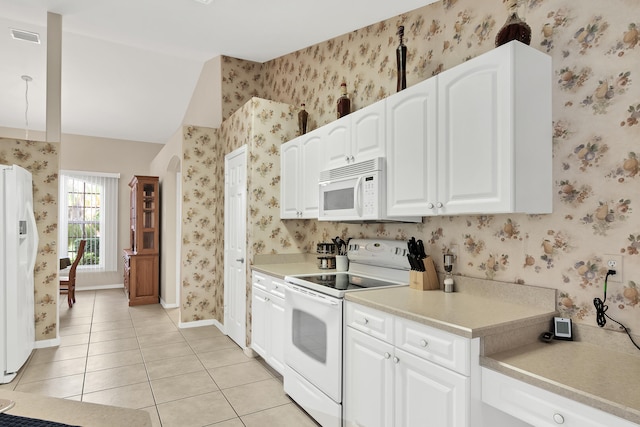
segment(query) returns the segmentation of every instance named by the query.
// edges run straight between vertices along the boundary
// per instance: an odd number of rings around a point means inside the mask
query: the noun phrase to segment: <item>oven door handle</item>
[[[340,304],[333,298],[328,298],[316,293],[296,286],[291,284],[287,284],[287,289],[292,292],[304,298],[311,299],[315,302],[319,302],[328,305],[334,306],[338,306]]]

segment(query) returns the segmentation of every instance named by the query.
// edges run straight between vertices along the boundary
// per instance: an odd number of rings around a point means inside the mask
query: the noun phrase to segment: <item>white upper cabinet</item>
[[[387,131],[388,146],[386,151],[387,171],[387,214],[391,216],[417,215],[424,216],[436,213],[436,199],[437,149],[437,76],[424,81],[391,96],[386,99]]]
[[[388,130],[387,149],[387,210],[390,215],[438,215],[508,213],[550,213],[552,209],[552,171],[551,60],[549,56],[518,42],[511,42],[444,72],[387,99]]]
[[[281,159],[281,184],[280,201],[281,219],[317,218],[319,207],[319,185],[321,136],[319,132],[313,132],[301,136],[281,145],[280,153]]]
[[[335,168],[378,157],[384,157],[385,153],[385,101],[382,100],[321,127],[323,141],[322,146],[324,154],[324,161],[322,170]]]
[[[550,213],[552,209],[552,170],[551,57],[519,42],[511,42],[440,74],[438,78],[438,162],[440,169],[438,176],[438,202],[443,204],[439,214],[495,213],[521,212],[528,213]]]

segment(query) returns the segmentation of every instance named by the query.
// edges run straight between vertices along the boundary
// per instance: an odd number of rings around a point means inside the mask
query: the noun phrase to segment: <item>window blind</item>
[[[117,227],[119,174],[73,171],[60,171],[59,178],[60,187],[59,208],[59,251],[60,257],[68,257],[73,261],[76,257],[80,240],[86,240],[85,250],[77,269],[103,271],[117,271],[119,258],[117,247],[118,231]]]

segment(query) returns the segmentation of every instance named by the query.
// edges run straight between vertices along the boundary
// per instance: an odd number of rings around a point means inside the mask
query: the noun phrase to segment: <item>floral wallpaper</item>
[[[229,118],[232,114],[243,106],[253,97],[261,96],[263,91],[262,64],[254,62],[241,60],[226,56],[222,56],[221,67],[223,92],[222,93],[222,117],[223,121]]]
[[[315,244],[335,236],[348,237],[421,238],[441,270],[441,253],[454,248],[458,253],[455,272],[461,275],[558,289],[558,310],[576,322],[596,326],[593,297],[602,297],[606,254],[623,256],[622,283],[609,282],[607,297],[608,314],[634,330],[640,329],[640,271],[639,142],[640,92],[634,89],[640,74],[639,51],[640,2],[629,0],[603,2],[596,0],[521,0],[517,12],[532,28],[531,46],[551,56],[553,65],[553,151],[554,213],[549,215],[502,215],[426,217],[421,224],[348,224],[278,219],[279,194],[276,147],[293,136],[276,129],[278,125],[288,125],[295,110],[279,118],[275,108],[270,125],[275,127],[261,147],[253,146],[250,156],[251,175],[249,246],[252,253],[312,252]],[[507,0],[444,0],[284,56],[261,65],[230,59],[224,62],[226,76],[238,76],[223,83],[223,99],[231,111],[234,103],[255,95],[289,105],[306,104],[311,129],[333,121],[340,83],[346,81],[354,110],[365,107],[396,92],[395,52],[398,26],[405,25],[405,43],[408,48],[407,81],[410,86],[494,48],[494,38],[507,17]],[[247,111],[248,104],[223,124],[221,132],[224,149],[219,158],[249,140],[255,121]],[[216,297],[217,311],[222,311],[222,302]],[[214,221],[222,221],[219,207]]]
[[[181,255],[182,259],[181,280],[181,322],[187,322],[213,318],[222,321],[223,313],[223,252],[222,237],[224,233],[223,223],[224,179],[220,180],[224,161],[218,141],[217,131],[209,128],[185,127],[183,131],[182,198],[182,244]]]
[[[58,291],[59,287],[58,276],[59,265],[57,249],[58,189],[59,143],[52,143],[0,138],[0,164],[9,165],[15,164],[24,168],[32,173],[33,186],[34,208],[39,238],[38,253],[35,266],[35,327],[36,341],[56,338]],[[62,299],[66,305],[66,297]]]

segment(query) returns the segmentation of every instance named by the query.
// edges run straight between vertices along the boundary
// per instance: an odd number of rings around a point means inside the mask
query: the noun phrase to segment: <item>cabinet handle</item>
[[[443,207],[443,203],[442,202],[438,202],[437,205],[438,208],[442,208]]]
[[[561,414],[557,413],[556,412],[553,416],[554,421],[558,424],[564,424],[564,418]]]
[[[345,161],[348,162],[349,162],[349,156],[345,156]]]
[[[394,363],[398,364],[400,360],[399,360],[398,356],[397,358],[395,355],[393,359]]]
[[[386,352],[384,354],[385,359],[389,359],[391,357],[390,353]]]
[[[433,209],[435,207],[433,203],[428,203],[427,206],[428,209]]]
[[[428,342],[426,340],[422,339],[420,343],[420,344],[422,347],[426,347],[428,346]]]
[[[235,260],[238,261],[236,262],[244,263],[244,258],[239,258]]]
[[[366,318],[364,318],[364,323],[365,325],[369,323],[369,320]]]
[[[350,156],[350,161],[353,162],[355,161],[355,159],[353,155]]]

